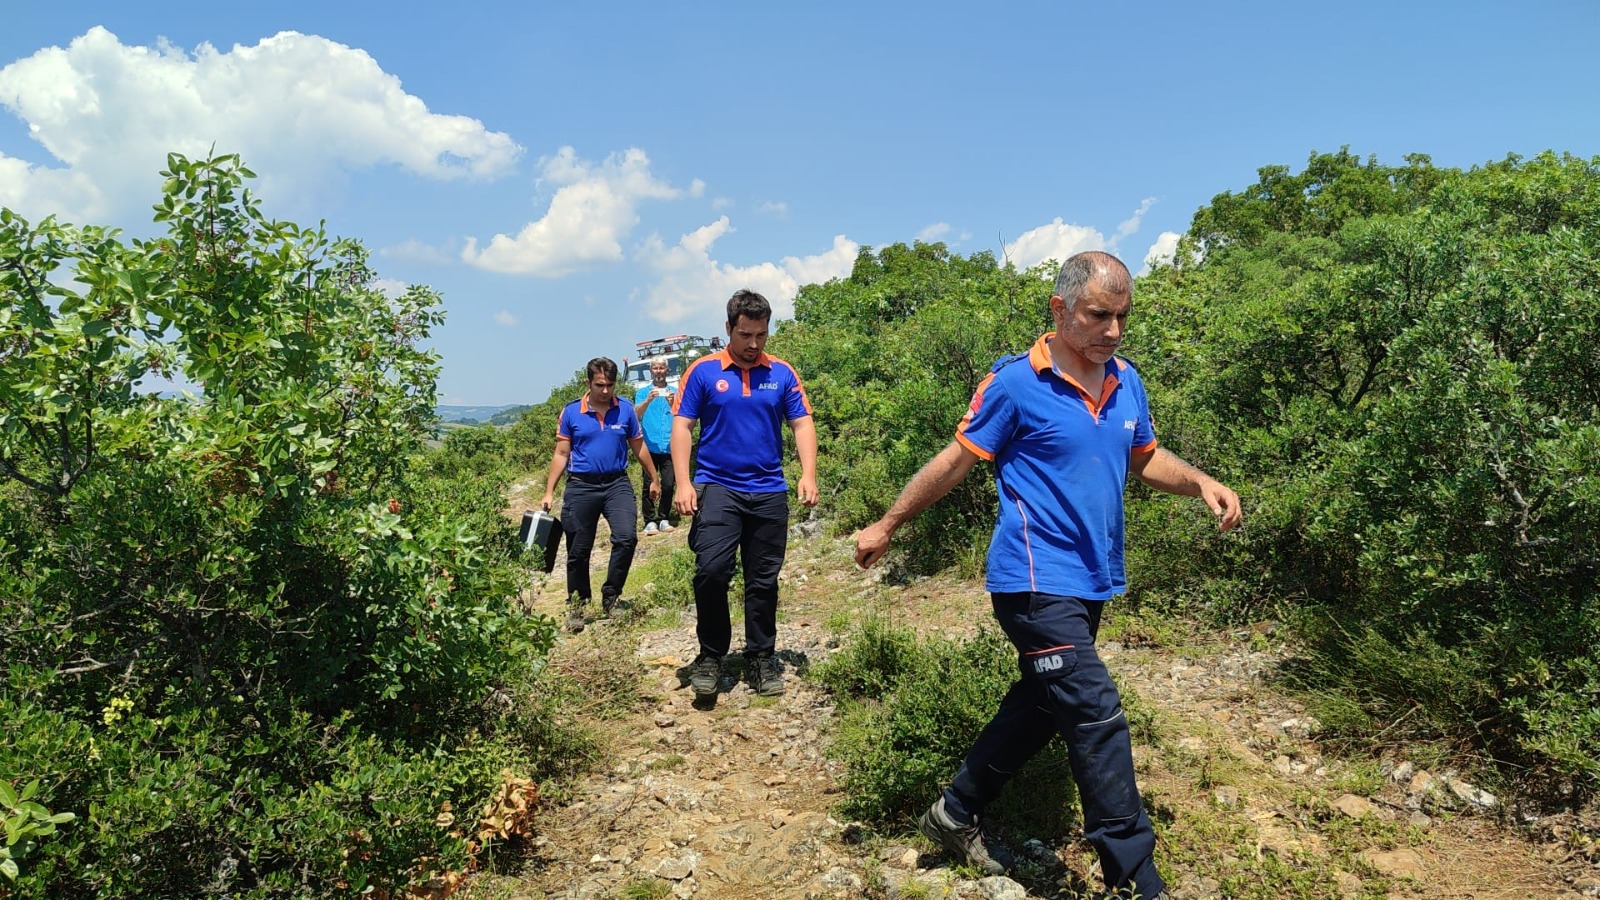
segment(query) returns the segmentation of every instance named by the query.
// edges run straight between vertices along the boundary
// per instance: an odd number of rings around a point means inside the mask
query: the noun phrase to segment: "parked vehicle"
[[[631,399],[635,391],[651,383],[650,365],[657,360],[665,360],[668,365],[668,381],[675,385],[679,377],[694,360],[720,349],[722,345],[721,337],[706,338],[696,335],[682,334],[636,342],[635,356],[623,358],[624,379],[628,390],[625,394],[619,390],[619,394]]]

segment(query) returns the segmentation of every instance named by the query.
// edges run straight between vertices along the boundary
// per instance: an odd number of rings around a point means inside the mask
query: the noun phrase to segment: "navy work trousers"
[[[641,514],[645,523],[667,521],[676,526],[679,518],[674,508],[675,473],[670,453],[657,453],[649,451],[661,485],[661,494],[656,504],[650,501],[648,493],[649,484],[647,478],[644,487],[644,494],[640,498]]]
[[[620,597],[629,572],[637,543],[636,503],[633,489],[625,471],[614,476],[595,477],[569,474],[562,505],[561,522],[568,544],[567,570],[567,593],[569,602],[588,602],[592,597],[591,580],[589,571],[591,554],[596,538],[599,519],[603,515],[611,529],[611,551],[606,578],[602,586],[602,597],[608,602]]]
[[[690,528],[689,545],[696,555],[696,570],[693,583],[697,617],[697,636],[701,651],[720,657],[729,651],[731,640],[731,620],[727,597],[737,551],[742,564],[744,585],[745,656],[771,654],[775,648],[778,577],[786,552],[788,520],[787,492],[761,493],[738,492],[716,484],[697,485],[698,511]]]
[[[1103,602],[1039,593],[999,593],[991,596],[995,618],[1018,651],[1021,677],[1015,682],[969,752],[945,797],[947,811],[968,822],[981,813],[1015,772],[1059,733],[1068,743],[1070,766],[1083,807],[1085,836],[1098,853],[1107,887],[1124,895],[1134,888],[1141,897],[1154,897],[1165,888],[1153,862],[1155,836],[1136,787],[1129,729],[1117,689],[1094,646]]]

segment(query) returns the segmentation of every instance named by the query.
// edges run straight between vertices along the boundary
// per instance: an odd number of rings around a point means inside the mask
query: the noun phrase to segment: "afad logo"
[[[719,393],[728,391],[730,385],[726,379],[719,379],[715,384],[715,388]]]
[[[1064,662],[1059,654],[1054,654],[1047,657],[1037,658],[1032,661],[1036,674],[1042,674],[1058,670],[1063,667]]]

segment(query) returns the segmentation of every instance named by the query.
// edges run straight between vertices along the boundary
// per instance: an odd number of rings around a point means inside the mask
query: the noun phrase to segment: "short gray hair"
[[[1131,295],[1132,287],[1131,275],[1125,264],[1111,254],[1100,251],[1084,251],[1069,258],[1062,264],[1055,281],[1052,295],[1062,297],[1068,313],[1073,311],[1077,303],[1084,295],[1089,284],[1097,279],[1104,288],[1114,293],[1127,293]]]

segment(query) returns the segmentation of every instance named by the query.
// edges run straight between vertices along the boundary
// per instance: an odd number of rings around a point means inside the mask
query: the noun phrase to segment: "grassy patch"
[[[671,883],[659,878],[644,876],[636,876],[624,884],[620,890],[618,895],[621,900],[661,900],[670,896],[672,892]]]

